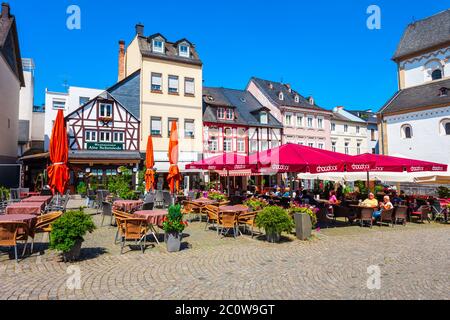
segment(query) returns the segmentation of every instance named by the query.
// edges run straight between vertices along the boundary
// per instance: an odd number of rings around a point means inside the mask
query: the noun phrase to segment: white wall
[[[78,87],[69,87],[68,93],[51,92],[46,89],[45,102],[44,146],[45,150],[48,150],[53,124],[53,122],[56,118],[58,110],[53,108],[53,101],[58,100],[65,101],[66,104],[64,112],[64,117],[75,110],[80,107],[80,102],[79,104],[80,97],[88,97],[90,100],[102,93],[104,90],[95,89]]]
[[[21,88],[20,93],[19,116],[19,120],[26,120],[30,121],[30,129],[32,126],[33,109],[34,101],[34,78],[32,72],[24,71],[23,74],[24,74],[25,86]],[[30,131],[30,138],[31,136],[31,129]]]
[[[351,122],[347,122],[336,120],[332,120],[331,123],[335,123],[336,127],[336,131],[331,131],[331,142],[336,142],[336,152],[345,153],[345,143],[348,142],[349,144],[348,149],[349,147],[348,154],[351,155],[358,155],[357,144],[360,143],[360,154],[367,153],[372,153],[368,146],[367,128],[365,123],[358,124]],[[348,124],[348,131],[344,133],[344,126]],[[359,133],[357,133],[357,126],[361,127]]]
[[[441,108],[416,112],[394,116],[389,116],[385,118],[387,123],[388,147],[388,152],[390,155],[399,154],[416,159],[450,164],[450,136],[444,135],[439,125],[443,119],[450,119],[450,106]],[[412,129],[412,139],[404,139],[401,135],[401,127],[408,123]]]
[[[443,72],[443,77],[448,78],[450,75],[450,47],[438,50],[416,57],[400,62],[400,67],[404,69],[405,85],[406,88],[423,84],[431,81],[431,75],[430,70],[434,69],[439,63]]]
[[[3,162],[14,163],[17,156],[18,134],[19,97],[20,95],[20,82],[4,59],[0,53],[0,110],[1,114],[0,119],[0,163]]]
[[[32,119],[31,136],[31,140],[34,141],[44,141],[45,129],[45,125],[44,127],[45,121],[45,113],[43,112],[33,112]]]

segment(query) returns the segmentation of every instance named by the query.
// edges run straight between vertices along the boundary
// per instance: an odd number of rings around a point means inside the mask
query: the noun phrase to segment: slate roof
[[[408,25],[402,37],[395,53],[392,59],[397,61],[401,58],[408,55],[425,50],[430,48],[448,43],[450,44],[450,8],[444,11],[424,19],[415,22]]]
[[[203,87],[203,121],[205,122],[224,123],[258,127],[282,128],[284,126],[268,111],[268,124],[261,124],[259,120],[259,111],[264,110],[269,111],[256,100],[249,91],[233,89],[223,88]],[[225,120],[217,118],[217,107],[230,107],[235,108],[235,120]]]
[[[316,104],[312,105],[309,103],[308,99],[304,97],[292,88],[290,93],[288,86],[279,82],[270,81],[254,77],[252,77],[250,81],[253,81],[264,94],[268,98],[276,105],[279,107],[287,106],[285,107],[299,107],[314,110],[323,111],[327,111]],[[282,102],[279,98],[279,93],[282,92],[284,96],[284,100]],[[297,94],[299,97],[299,102],[294,101]]]
[[[182,39],[178,41],[174,42],[168,42],[164,36],[158,33],[153,35],[149,37],[138,35],[138,42],[141,53],[144,57],[156,58],[161,59],[184,63],[197,65],[202,66],[202,62],[199,57],[194,45],[186,39]],[[165,50],[165,54],[161,53],[153,52],[152,47],[152,39],[159,36],[164,38]],[[183,41],[186,41],[190,46],[190,58],[179,56],[178,51],[178,44]]]
[[[399,91],[380,109],[379,113],[385,114],[406,111],[419,108],[440,105],[450,105],[450,79],[445,79],[431,82],[423,85],[407,88]],[[441,95],[441,89],[446,87],[449,91],[447,95]]]
[[[127,110],[138,119],[140,119],[140,70],[136,71],[121,81],[106,90],[108,92]]]
[[[370,111],[352,110],[347,110],[347,111],[364,120],[369,124],[377,124],[377,117],[376,113]]]
[[[2,10],[0,14],[0,54],[2,54],[9,65],[16,75],[20,82],[22,87],[25,85],[24,80],[22,63],[20,51],[19,42],[16,23],[15,16],[10,14],[10,8],[8,4],[4,3],[0,6]]]

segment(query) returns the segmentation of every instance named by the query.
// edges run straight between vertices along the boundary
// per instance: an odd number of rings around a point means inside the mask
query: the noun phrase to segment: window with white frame
[[[275,140],[272,140],[271,143],[271,148],[275,148],[279,146],[280,145],[279,141]]]
[[[308,128],[312,128],[313,126],[313,117],[308,117],[307,120],[307,126]]]
[[[322,143],[318,143],[318,148],[320,149],[324,149],[324,144]]]
[[[262,140],[261,143],[261,151],[264,151],[269,149],[269,144],[267,140]]]
[[[223,141],[224,147],[224,152],[232,152],[232,139],[230,138],[224,138],[224,143]]]
[[[218,142],[217,137],[213,136],[209,138],[208,143],[208,150],[212,152],[214,152],[218,151]]]
[[[185,94],[186,95],[192,96],[195,95],[195,80],[192,78],[184,78]]]
[[[344,126],[344,132],[347,133],[348,131],[348,126],[346,123]]]
[[[178,123],[178,119],[176,118],[169,118],[168,121],[168,137],[170,138],[171,133],[172,125],[175,121],[176,124],[177,132],[178,137],[179,135],[179,131],[180,129]]]
[[[229,120],[233,120],[234,118],[234,110],[230,108],[227,108],[226,111],[226,119]]]
[[[97,142],[97,131],[91,130],[86,130],[85,133],[85,141],[88,142]]]
[[[314,142],[308,142],[308,147],[314,147]]]
[[[231,137],[232,135],[232,129],[230,128],[225,128],[224,131],[224,135],[228,137]]]
[[[317,126],[319,129],[323,129],[323,118],[319,118],[321,117],[317,118]]]
[[[295,101],[295,103],[299,103],[299,97],[297,94],[294,99]]]
[[[195,129],[194,120],[189,119],[185,119],[184,126],[184,132],[185,138],[189,138],[193,139],[195,136]]]
[[[357,144],[357,155],[360,155],[361,153],[361,144],[359,141]]]
[[[250,140],[250,153],[253,153],[258,151],[258,149],[257,140]]]
[[[159,136],[159,138],[162,134],[162,121],[161,117],[151,117],[150,127],[150,131],[152,136]]]
[[[279,92],[279,100],[282,100],[280,101],[284,100],[284,94],[281,92]]]
[[[88,101],[89,103],[90,98],[88,97],[84,97],[80,96],[79,99],[79,105],[81,106],[87,103]]]
[[[225,119],[225,109],[223,108],[218,108],[217,111],[217,118],[220,119]]]
[[[113,135],[113,141],[116,143],[123,143],[124,141],[124,132],[114,132]]]
[[[178,76],[170,75],[169,74],[168,81],[168,92],[173,94],[177,94],[179,90],[179,80]]]
[[[268,113],[266,111],[262,111],[261,113],[260,111],[260,123],[263,124],[268,124]]]
[[[108,118],[112,116],[112,104],[108,103],[100,103],[99,109],[99,113],[100,117],[108,117]]]
[[[60,110],[58,109],[63,109],[64,111],[66,103],[66,102],[62,100],[53,100],[53,109]]]
[[[336,131],[336,124],[332,122],[331,123],[331,130],[332,132]]]
[[[102,142],[111,142],[111,132],[109,131],[100,131],[99,136],[99,141]]]
[[[152,73],[151,76],[151,90],[157,92],[161,92],[162,90],[162,74],[160,73]]]
[[[164,41],[161,39],[153,39],[152,44],[153,52],[162,53],[164,53]]]
[[[296,142],[299,144],[297,145],[302,145],[303,147],[304,143],[305,142],[301,141]]]
[[[334,141],[333,140],[331,144],[332,146],[332,151],[335,152],[336,152],[336,142]]]
[[[292,125],[292,115],[290,114],[285,114],[285,125],[290,126]]]
[[[297,115],[296,117],[297,123],[297,127],[302,127],[303,125],[303,115]]]
[[[360,132],[360,126],[356,126],[356,133],[359,134]]]
[[[237,139],[237,152],[244,153],[245,151],[245,139]]]
[[[189,58],[190,56],[190,49],[188,45],[184,44],[180,44],[179,47],[179,56],[184,57],[185,57]]]
[[[412,137],[412,127],[408,124],[406,124],[401,127],[401,137],[404,139],[411,139]]]
[[[450,119],[443,119],[440,124],[440,129],[441,135],[450,135]]]
[[[349,154],[349,142],[345,142],[344,146],[344,150],[345,154]]]

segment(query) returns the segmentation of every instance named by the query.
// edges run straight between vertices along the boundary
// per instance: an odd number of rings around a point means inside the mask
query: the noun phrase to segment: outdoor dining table
[[[206,198],[200,198],[190,201],[192,202],[202,206],[218,203],[216,202],[218,201],[210,199]]]
[[[130,212],[137,209],[138,208],[144,203],[142,200],[118,200],[114,201],[113,205],[115,209],[127,212]]]
[[[45,196],[32,196],[28,198],[23,199],[22,202],[44,202],[46,204],[50,203],[52,196],[48,196],[49,195]]]
[[[29,214],[40,215],[43,210],[44,210],[45,206],[45,202],[16,202],[18,203],[13,203],[8,205],[5,209],[5,213],[6,215],[17,214]]]
[[[0,215],[0,222],[23,222],[27,223],[29,228],[33,229],[37,221],[37,219],[36,215],[24,214],[11,214],[9,215]]]
[[[235,212],[239,214],[243,212],[247,212],[248,211],[248,207],[243,205],[234,205],[230,206],[223,206],[219,207],[219,211],[222,212]]]
[[[23,198],[34,196],[39,196],[40,194],[40,192],[24,192],[20,194],[20,197]]]
[[[155,225],[161,227],[165,216],[167,215],[167,211],[165,210],[139,210],[141,211],[136,211],[133,215],[134,217],[145,218],[148,224],[149,228],[149,229],[153,235],[157,243],[159,244],[158,237],[157,238],[158,233],[156,229],[154,227]]]

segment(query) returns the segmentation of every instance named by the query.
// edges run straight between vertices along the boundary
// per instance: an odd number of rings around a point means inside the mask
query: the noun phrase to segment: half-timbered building
[[[140,149],[140,120],[114,97],[110,92],[106,91],[66,116],[66,120],[69,137],[69,163],[74,175],[75,181],[88,174],[97,178],[99,184],[105,184],[109,176],[117,174],[118,168],[124,166],[131,168],[137,168],[141,160]]]

